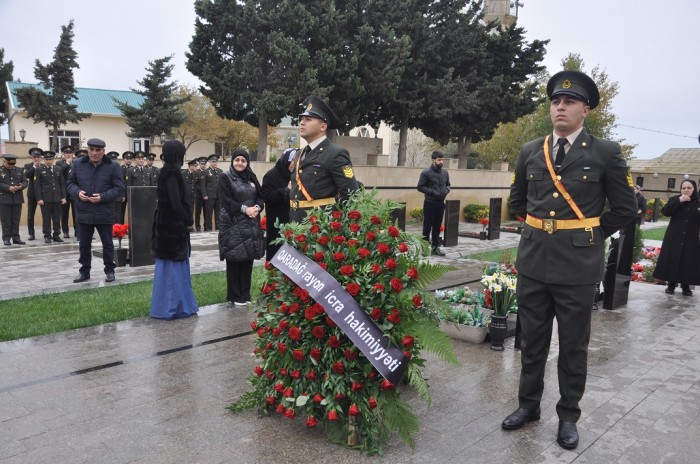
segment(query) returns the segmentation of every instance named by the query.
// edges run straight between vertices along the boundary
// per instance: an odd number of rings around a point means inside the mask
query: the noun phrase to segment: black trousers
[[[28,230],[28,235],[35,236],[35,216],[38,204],[35,197],[27,197],[27,219],[26,219]]]
[[[243,303],[250,301],[250,291],[252,278],[253,260],[243,261],[237,262],[226,260],[227,290],[227,301]]]
[[[42,229],[44,237],[52,237],[52,221],[53,223],[53,236],[60,236],[61,230],[60,222],[62,209],[62,205],[59,203],[49,202],[45,202],[41,209],[42,219],[43,225]]]
[[[203,197],[198,194],[195,198],[194,211],[194,221],[196,230],[201,230],[201,218],[204,211],[204,201]]]
[[[425,240],[430,242],[433,247],[436,247],[440,245],[440,229],[444,215],[445,205],[444,201],[433,201],[425,199],[423,209],[424,213],[423,230],[422,234]],[[432,231],[432,239],[429,238],[431,234]]]
[[[220,202],[218,198],[211,199],[211,198],[205,201],[204,230],[207,231],[214,230],[212,227],[212,216],[214,219],[214,228],[218,230],[218,229]]]
[[[69,216],[73,215],[72,216],[73,221],[73,227],[74,231],[77,230],[76,213],[74,204],[72,200],[68,199],[66,203],[61,206],[61,228],[64,234],[68,235],[70,227],[69,220]]]
[[[79,272],[86,275],[90,275],[92,252],[91,248],[94,231],[97,230],[102,243],[104,270],[105,274],[114,272],[116,266],[114,262],[114,247],[112,237],[112,224],[90,224],[78,222],[79,246],[80,253],[79,262],[81,265]]]
[[[0,221],[2,229],[2,236],[3,240],[20,239],[19,232],[19,226],[22,204],[11,204],[13,205],[0,204]]]
[[[554,317],[558,322],[559,353],[557,365],[560,396],[556,409],[559,419],[576,422],[581,414],[579,404],[585,389],[587,374],[587,356],[591,324],[591,310],[596,288],[593,284],[579,285],[561,285],[547,284],[519,274],[517,284],[518,317],[521,323],[521,371],[519,391],[519,407],[533,409],[539,406],[543,393],[545,368],[550,346]]]

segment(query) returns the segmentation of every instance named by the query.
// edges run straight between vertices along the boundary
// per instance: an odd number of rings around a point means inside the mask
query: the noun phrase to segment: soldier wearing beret
[[[218,197],[219,177],[224,171],[216,166],[220,156],[213,154],[207,158],[210,166],[204,172],[204,179],[203,196],[205,209],[204,220],[204,231],[210,231],[214,229],[218,230],[220,203]],[[212,215],[214,218],[215,228],[212,227]]]
[[[185,194],[188,200],[190,216],[193,216],[197,184],[199,179],[199,174],[197,169],[198,163],[196,158],[187,162],[187,169],[182,171],[185,184]]]
[[[204,197],[205,185],[206,165],[208,160],[206,156],[197,158],[198,166],[197,174],[198,178],[196,186],[194,209],[194,213],[195,229],[197,232],[201,231],[201,218],[205,211]]]
[[[42,165],[43,157],[43,150],[37,147],[32,147],[28,152],[32,159],[32,162],[24,164],[24,174],[28,182],[27,191],[27,216],[28,240],[35,240],[35,225],[34,225],[37,206],[34,187],[34,179],[35,171]]]
[[[310,209],[341,203],[347,200],[350,194],[359,189],[354,173],[348,150],[330,142],[327,136],[327,132],[340,126],[340,121],[327,104],[317,96],[309,96],[304,103],[304,110],[300,115],[300,135],[308,144],[295,159],[294,169],[291,176],[290,203],[290,221],[301,221]]]
[[[49,244],[53,241],[58,242],[63,242],[60,235],[61,231],[60,221],[61,215],[61,206],[66,203],[67,195],[65,181],[61,167],[54,164],[54,159],[56,155],[53,151],[44,151],[43,155],[44,159],[44,165],[35,170],[34,183],[36,201],[41,208],[43,223],[43,233],[45,243]],[[53,224],[53,238],[52,235],[52,222]]]
[[[4,163],[0,168],[0,221],[2,228],[2,236],[4,245],[8,246],[11,245],[11,239],[14,244],[22,245],[26,243],[21,240],[19,233],[19,224],[22,205],[24,198],[22,191],[27,188],[28,182],[22,170],[16,168],[16,155],[10,154],[3,155]]]
[[[61,227],[64,238],[70,238],[69,229],[69,217],[72,211],[74,231],[77,231],[77,224],[75,214],[75,209],[74,202],[67,198],[67,201],[61,205]],[[68,175],[73,163],[74,151],[72,146],[65,146],[60,149],[63,155],[63,159],[56,161],[56,165],[60,167],[64,179],[64,183],[67,182]]]
[[[522,332],[519,407],[503,421],[502,427],[507,430],[517,429],[540,418],[540,404],[544,387],[544,376],[554,320],[557,320],[559,344],[558,371],[560,398],[556,406],[559,422],[557,441],[560,446],[567,449],[577,448],[579,437],[576,424],[581,414],[579,403],[584,393],[587,373],[587,354],[591,324],[591,309],[597,283],[602,279],[606,237],[628,225],[636,216],[636,203],[631,178],[619,144],[592,136],[585,131],[584,120],[599,102],[599,93],[596,85],[590,77],[578,71],[564,71],[553,75],[546,86],[550,101],[550,115],[554,128],[553,133],[523,145],[517,159],[511,189],[510,204],[516,214],[526,217],[517,255],[518,272],[517,297]]]

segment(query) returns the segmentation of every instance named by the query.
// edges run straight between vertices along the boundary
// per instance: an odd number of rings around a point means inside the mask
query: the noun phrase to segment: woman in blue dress
[[[192,289],[189,260],[191,250],[189,228],[194,224],[181,170],[186,149],[180,141],[167,141],[163,146],[163,159],[164,165],[160,172],[157,185],[157,205],[154,217],[151,242],[151,251],[156,258],[150,315],[155,318],[164,319],[174,319],[188,317],[198,312],[198,305]]]

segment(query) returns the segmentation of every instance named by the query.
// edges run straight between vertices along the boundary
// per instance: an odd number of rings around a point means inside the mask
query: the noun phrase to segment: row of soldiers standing
[[[218,196],[218,192],[219,176],[224,172],[217,166],[219,157],[218,155],[211,155],[208,157],[202,157],[189,161],[187,168],[182,171],[183,176],[191,210],[190,213],[194,215],[195,231],[202,231],[202,223],[201,218],[203,212],[204,214],[204,231],[208,231],[218,229],[220,202]],[[212,224],[212,217],[214,221]]]

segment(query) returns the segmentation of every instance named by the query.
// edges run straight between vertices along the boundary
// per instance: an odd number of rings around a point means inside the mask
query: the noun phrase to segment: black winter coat
[[[291,174],[288,168],[288,162],[286,157],[281,157],[277,162],[275,166],[264,175],[261,190],[261,195],[265,201],[267,222],[266,233],[266,259],[270,260],[282,245],[270,243],[279,237],[279,231],[274,225],[278,219],[280,224],[289,222],[290,196],[289,182]]]
[[[417,190],[424,194],[426,200],[433,201],[444,201],[450,190],[450,186],[449,175],[446,170],[441,167],[439,169],[432,165],[421,173],[417,187]]]
[[[115,214],[115,202],[125,195],[125,187],[121,169],[119,165],[108,157],[104,156],[101,163],[96,167],[90,163],[88,156],[84,156],[73,162],[73,167],[70,171],[66,187],[72,199],[76,200],[76,215],[78,222],[89,224],[114,224]],[[101,200],[98,204],[79,200],[79,194],[81,190],[87,195],[100,194]]]
[[[700,230],[700,204],[694,194],[689,202],[682,203],[679,199],[680,195],[676,195],[670,198],[662,211],[664,215],[671,218],[661,246],[661,252],[654,273],[655,278],[671,282],[692,285],[700,285],[700,244],[698,238],[698,234]]]
[[[190,237],[188,227],[192,225],[194,221],[190,213],[190,201],[186,192],[184,181],[179,168],[172,166],[166,166],[160,170],[157,187],[157,204],[153,224],[151,242],[151,252],[156,258],[173,261],[183,261],[188,257],[190,249]]]
[[[220,259],[237,262],[254,260],[264,256],[265,244],[260,223],[260,215],[250,218],[240,210],[242,206],[252,206],[257,204],[262,212],[264,202],[258,191],[258,187],[242,179],[232,169],[220,175],[218,198],[221,205],[218,237],[219,241]]]

